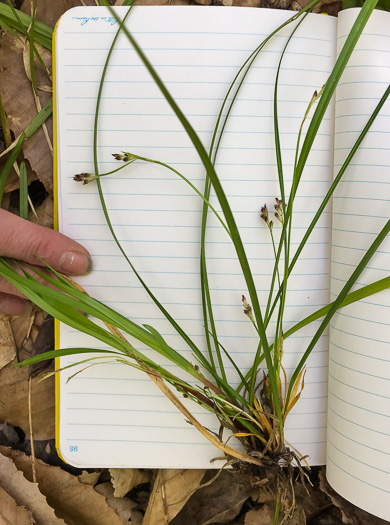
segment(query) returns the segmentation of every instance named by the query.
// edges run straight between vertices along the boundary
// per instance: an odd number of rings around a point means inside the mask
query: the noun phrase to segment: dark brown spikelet
[[[81,174],[77,174],[72,178],[77,182],[82,182],[84,185],[87,184],[93,180],[94,180],[95,176],[93,174],[89,173],[79,173]]]
[[[124,157],[126,156],[119,154],[112,154],[112,155],[116,160],[120,161],[124,160]]]

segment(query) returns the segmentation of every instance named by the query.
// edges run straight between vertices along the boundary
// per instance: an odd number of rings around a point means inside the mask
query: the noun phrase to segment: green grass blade
[[[41,110],[40,110],[26,127],[22,134],[18,136],[10,146],[4,151],[0,155],[0,157],[11,151],[17,145],[20,138],[23,134],[25,139],[29,138],[36,132],[52,113],[52,100],[51,98]]]
[[[329,78],[326,83],[323,93],[319,101],[311,121],[303,143],[296,170],[296,178],[299,183],[308,156],[321,123],[337,85],[346,66],[358,40],[370,16],[376,5],[378,0],[366,0],[347,38]]]
[[[390,277],[387,277],[365,286],[347,294],[345,298],[338,307],[338,309],[375,294],[390,287]],[[284,340],[290,336],[304,327],[328,314],[334,303],[333,302],[329,304],[313,313],[295,325],[283,334]]]
[[[234,368],[241,381],[241,387],[238,389],[236,389],[237,392],[241,392],[240,391],[245,385],[245,387],[248,392],[249,388],[249,384],[246,381],[241,371],[224,346],[217,340],[216,343],[223,351],[227,358],[230,362]],[[214,336],[211,331],[210,334],[213,338]]]
[[[25,33],[31,23],[31,17],[19,10],[15,18],[14,8],[1,3],[0,4],[0,24],[1,22],[19,31],[25,35]],[[36,21],[33,33],[33,37],[34,41],[42,45],[46,48],[50,50],[52,49],[52,37],[53,29],[45,24],[38,21]]]
[[[52,100],[50,100],[34,118],[28,125],[24,131],[11,145],[4,153],[10,151],[10,154],[3,168],[0,173],[0,208],[2,202],[5,185],[8,177],[13,165],[21,151],[23,147],[25,140],[35,133],[52,112]]]
[[[33,0],[32,7],[32,11],[31,23],[28,30],[29,48],[29,63],[30,67],[31,81],[33,89],[36,94],[38,90],[37,86],[34,57],[34,37],[33,35],[35,23],[36,9],[36,1],[38,0]]]
[[[20,136],[10,154],[3,168],[0,173],[0,207],[1,207],[4,191],[5,185],[13,165],[21,151],[26,137],[24,131]]]
[[[51,98],[45,105],[37,114],[27,126],[24,131],[26,138],[31,137],[42,125],[52,113],[53,109],[53,102]]]
[[[294,172],[293,183],[285,215],[285,219],[281,234],[279,247],[277,257],[280,257],[282,244],[284,240],[291,228],[291,217],[294,200],[309,153],[325,113],[338,83],[356,44],[378,0],[367,0],[359,14],[351,30],[341,51],[334,67],[323,89],[323,92],[310,123]],[[270,317],[266,315],[266,320]]]
[[[27,366],[48,360],[64,356],[83,354],[90,353],[95,353],[112,354],[117,355],[122,357],[124,355],[119,352],[115,352],[111,350],[94,349],[88,348],[71,348],[67,349],[62,349],[51,351],[45,352],[28,359],[16,364],[20,367]]]
[[[112,236],[118,248],[145,290],[159,309],[177,332],[184,340],[193,351],[204,367],[214,374],[217,372],[210,370],[209,364],[199,348],[195,344],[158,300],[156,296],[151,291],[134,266],[121,245],[112,226],[111,222],[105,202],[104,196],[99,178],[97,180],[98,190],[103,212],[108,226]],[[94,124],[94,168],[97,175],[99,174],[97,155],[97,138],[98,120],[101,96],[105,77],[109,61],[122,26],[130,12],[130,8],[123,21],[117,19],[120,24],[118,31],[113,41],[106,59],[102,74],[98,92]]]
[[[269,40],[283,28],[313,8],[319,2],[315,0],[306,6],[303,10],[296,14],[279,27],[264,40],[249,56],[239,70],[233,80],[226,94],[220,109],[212,138],[210,149],[210,154],[214,166],[217,157],[223,134],[233,107],[241,88],[250,69],[258,55]],[[208,283],[206,256],[206,247],[205,243],[207,223],[207,207],[203,205],[201,228],[201,252],[200,257],[201,263],[200,267],[203,317],[205,326],[205,332],[206,340],[211,361],[213,360],[211,344],[209,333],[209,322],[214,342],[218,340],[215,325]],[[210,193],[211,185],[208,173],[206,171],[206,176],[204,190],[204,195],[207,200],[210,198]],[[238,84],[231,100],[225,117],[223,119],[223,114],[229,98],[229,97],[237,83]],[[221,363],[221,358],[218,345],[215,348],[218,358],[219,363]],[[222,124],[218,140],[217,137],[221,120]]]
[[[23,276],[17,273],[4,259],[0,257],[0,274],[27,297],[41,308],[49,313],[64,323],[81,332],[91,336],[118,350],[127,356],[139,360],[154,369],[159,368],[154,362],[138,351],[130,344],[115,336],[110,332],[102,328],[83,315],[79,310],[85,311],[110,324],[116,326],[113,319],[104,315],[104,311],[110,311],[108,307],[84,294],[84,303],[76,300],[71,296],[52,289],[40,283],[32,276],[25,271]],[[166,355],[161,349],[159,342],[146,330],[130,322],[123,327],[119,323],[119,328],[122,328],[135,338],[163,355]],[[201,375],[195,370],[190,362],[186,362],[184,369],[199,380]],[[68,292],[79,291],[69,284]],[[116,318],[121,317],[127,321],[127,319],[113,311]],[[181,360],[178,366],[183,366],[184,357],[180,356]],[[168,371],[164,374],[174,378]]]
[[[131,43],[157,85],[174,112],[182,124],[197,151],[200,158],[208,174],[224,214],[229,229],[231,233],[233,242],[247,286],[252,306],[263,347],[269,373],[271,389],[276,400],[278,396],[276,379],[274,376],[274,368],[265,331],[264,324],[256,289],[244,247],[232,212],[228,201],[213,165],[203,145],[198,136],[170,94],[168,90],[147,58],[129,31],[123,25],[122,29]],[[282,416],[280,407],[276,406],[277,415],[280,421],[282,421]],[[114,17],[118,19],[117,15],[113,9],[109,8]]]
[[[140,160],[145,162],[149,162],[164,167],[172,172],[181,178],[186,184],[190,186],[193,191],[201,198],[206,206],[211,210],[226,232],[231,239],[230,231],[220,215],[207,199],[204,196],[189,179],[182,174],[180,172],[169,165],[164,163],[163,162],[134,155],[128,152],[122,152],[126,155],[131,157],[135,157],[135,160]]]
[[[34,15],[31,19],[31,25],[27,28],[25,28],[19,16],[18,10],[13,7],[9,0],[8,1],[9,5],[12,10],[13,14],[15,18],[19,24],[20,32],[22,32],[29,41],[30,67],[33,85],[36,89],[35,75],[34,54],[38,60],[44,71],[47,71],[47,67],[35,45],[34,34],[34,29],[36,20],[35,17],[36,6],[36,2],[34,3],[34,7],[33,9]]]
[[[390,231],[390,219],[387,222],[371,245],[354,271],[331,306],[320,326],[312,339],[294,372],[291,378],[287,394],[287,407],[291,392],[291,391],[298,376],[314,347],[337,310],[346,298],[350,290],[378,248]]]
[[[28,185],[26,164],[23,160],[20,165],[20,178],[19,201],[19,211],[20,217],[24,219],[28,219]]]
[[[290,275],[303,249],[313,230],[330,200],[334,192],[363,140],[389,96],[390,96],[390,84],[385,91],[371,116],[356,141],[336,176],[315,215],[293,257],[289,266],[288,275]],[[280,296],[281,290],[279,290],[265,320],[267,325],[276,306]]]
[[[37,281],[32,275],[25,271],[24,278],[14,272],[11,267],[7,266],[8,272],[4,270],[4,261],[2,267],[0,263],[0,271],[3,276],[23,293],[37,304],[50,313],[54,315],[48,308],[53,306],[54,302],[63,303],[64,307],[73,309],[78,315],[80,310],[120,329],[172,361],[197,379],[201,380],[202,376],[193,366],[190,362],[168,345],[158,333],[151,326],[146,330],[119,313],[87,295],[79,290],[66,279],[52,269],[53,273],[57,276],[58,280],[31,266],[31,270],[50,285],[56,287],[59,291],[48,288]],[[98,335],[91,333],[92,328],[97,326],[86,319],[89,329],[89,334],[102,340]],[[148,361],[143,355],[133,349],[134,353],[144,361]],[[46,305],[38,304],[36,296],[46,301]],[[23,278],[29,282],[28,286],[23,284]],[[103,330],[105,337],[111,333]],[[78,327],[82,331],[86,333],[85,329]],[[71,316],[68,310],[66,315]],[[30,297],[28,293],[35,294]],[[84,319],[83,315],[79,320]],[[62,321],[63,319],[55,315]]]

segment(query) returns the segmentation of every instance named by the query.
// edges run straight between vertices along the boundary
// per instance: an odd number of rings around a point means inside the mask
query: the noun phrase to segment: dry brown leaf
[[[216,0],[215,4],[216,3],[225,6],[232,6],[251,7],[258,7],[262,6],[263,0]]]
[[[37,482],[41,492],[46,497],[48,502],[55,510],[57,515],[69,522],[73,524],[82,525],[123,525],[122,521],[115,512],[107,503],[105,497],[97,493],[92,486],[80,482],[77,476],[72,475],[58,467],[51,466],[38,459],[35,463]],[[18,469],[23,472],[26,478],[31,481],[32,477],[31,466],[31,460],[24,453],[0,447],[0,452],[6,455],[12,459]]]
[[[10,127],[16,137],[21,133],[37,113],[36,107],[31,84],[26,75],[23,62],[23,53],[24,45],[23,40],[6,33],[0,37],[0,91]],[[31,138],[27,139],[23,148],[24,155],[29,161],[33,169],[48,191],[52,192],[52,156],[41,128]],[[18,176],[14,173],[9,178],[5,191],[9,192],[19,187]],[[51,56],[49,51],[38,48],[45,62],[50,68]],[[51,95],[47,93],[41,93],[40,98],[42,106],[48,101]],[[37,68],[37,77],[38,79],[42,68]],[[47,124],[51,130],[51,123],[48,119]],[[30,175],[29,182],[34,179]]]
[[[274,521],[275,505],[264,504],[264,505],[258,508],[253,509],[245,514],[244,525],[273,525]],[[306,519],[304,510],[301,507],[297,507],[289,518],[285,518],[281,512],[278,520],[278,525],[284,524],[285,525],[306,525]]]
[[[29,372],[27,367],[20,368],[16,366],[16,360],[14,360],[0,370],[0,419],[20,428],[29,436],[28,403],[28,376]],[[37,378],[32,379],[32,417],[34,440],[45,440],[54,438],[54,376],[39,383]]]
[[[38,0],[37,5],[36,16],[37,20],[50,26],[54,27],[58,20],[64,12],[74,7],[81,6],[82,2],[79,0]],[[30,0],[25,0],[20,10],[29,15],[31,14],[30,4]],[[85,5],[96,6],[95,0],[84,0]]]
[[[179,512],[193,493],[199,486],[206,470],[190,470],[168,469],[158,471],[153,487],[149,502],[144,518],[143,525],[165,525],[171,521]]]
[[[38,314],[36,309],[30,316],[26,316],[12,317],[10,320],[11,327],[14,337],[17,351],[19,355],[23,350],[27,351],[25,356],[24,353],[22,358],[31,357],[31,352],[35,338],[43,321],[43,314]]]
[[[90,485],[95,486],[100,476],[100,472],[94,472],[90,473],[86,471],[83,471],[78,477],[79,481],[86,484]]]
[[[223,470],[219,475],[216,480],[207,486],[196,491],[188,502],[172,523],[172,525],[186,525],[189,523],[196,525],[204,525],[229,522],[235,518],[241,510],[243,503],[247,500],[250,495],[252,490],[247,478],[241,476],[236,472]],[[218,471],[209,471],[203,483],[208,476],[208,481],[215,477]]]
[[[106,482],[98,485],[95,488],[96,492],[97,492],[105,497],[107,502],[115,511],[124,523],[128,523],[131,519],[132,514],[132,510],[137,507],[137,503],[136,503],[125,497],[121,497],[119,498],[114,496],[114,490],[110,482]]]
[[[23,55],[23,62],[27,78],[31,83],[32,79],[32,70],[30,60],[30,44],[28,40],[25,40],[24,44]],[[40,84],[39,81],[36,83],[37,89],[45,92],[52,93],[53,89],[52,88],[51,81],[49,77],[48,71],[46,71],[47,77],[44,77],[44,84]],[[35,57],[34,63],[35,67],[38,68],[38,61]],[[49,80],[50,84],[46,82],[48,78]]]
[[[336,16],[342,9],[342,0],[322,0],[314,7],[313,12],[318,13],[324,13],[332,16]],[[294,0],[291,5],[291,9],[298,11],[300,10],[308,4],[311,0]]]
[[[271,507],[266,504],[265,503],[262,507],[254,509],[246,513],[244,523],[246,525],[272,525],[274,518],[274,511]]]
[[[35,525],[36,523],[33,518],[32,514],[29,510],[22,506],[17,505],[16,501],[2,488],[0,486],[0,525]]]
[[[193,1],[189,0],[136,0],[135,5],[139,6],[140,5],[174,5],[178,6],[179,5],[191,5]]]
[[[151,477],[151,471],[141,471],[137,469],[129,469],[111,468],[109,470],[111,477],[111,481],[114,488],[114,496],[119,498],[125,496],[129,492],[135,487],[143,483],[149,482]]]
[[[11,195],[10,193],[4,193],[3,196],[2,205],[1,203],[1,208],[6,210],[7,211],[8,211],[10,207]]]
[[[53,510],[49,505],[45,497],[40,491],[37,483],[32,483],[25,478],[23,474],[16,466],[10,457],[12,450],[5,447],[0,447],[0,487],[6,491],[8,495],[12,497],[18,506],[23,506],[29,509],[38,525],[65,525],[64,521],[56,517]],[[25,456],[28,462],[28,466],[31,468],[31,460]],[[12,521],[11,525],[15,525]]]
[[[48,196],[38,208],[35,209],[37,217],[30,211],[29,218],[30,221],[41,225],[46,227],[53,228],[53,200],[51,196]]]
[[[15,342],[10,323],[9,319],[4,316],[0,316],[0,369],[1,369],[13,360],[16,356],[16,349]]]
[[[136,510],[132,512],[131,519],[131,525],[143,525],[143,516],[142,512]]]
[[[342,523],[352,525],[385,525],[389,522],[380,518],[379,518],[357,507],[346,500],[335,491],[332,488],[327,481],[325,475],[321,472],[319,472],[320,488],[331,500],[334,505],[340,509],[342,517]]]

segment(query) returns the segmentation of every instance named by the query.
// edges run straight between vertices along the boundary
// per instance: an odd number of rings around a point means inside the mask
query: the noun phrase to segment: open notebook
[[[322,337],[309,360],[303,396],[288,419],[287,440],[314,464],[327,463],[329,481],[341,494],[367,510],[389,519],[390,471],[390,359],[389,292],[385,292],[342,310],[334,319],[330,332]],[[86,246],[94,258],[94,271],[79,281],[90,294],[142,324],[147,322],[159,330],[174,348],[191,358],[190,351],[164,320],[122,258],[107,228],[94,183],[84,186],[72,181],[74,173],[93,172],[93,121],[99,82],[107,51],[119,26],[104,8],[74,8],[61,17],[56,33],[55,53],[58,199],[58,229]],[[67,373],[59,375],[58,447],[65,461],[78,466],[208,468],[217,451],[183,417],[143,374],[126,366],[109,364],[90,368],[67,383]],[[135,162],[129,168],[102,180],[108,210],[118,238],[147,284],[193,339],[204,348],[199,272],[200,222],[202,202],[184,182],[163,167]],[[290,12],[247,8],[191,7],[138,7],[129,17],[129,27],[207,148],[221,103],[239,67],[263,38],[291,16]],[[354,160],[329,207],[313,233],[290,279],[285,329],[327,303],[342,286],[388,217],[390,197],[390,103],[386,103]],[[293,27],[289,26],[274,38],[256,60],[230,116],[216,166],[242,234],[263,306],[266,300],[273,264],[273,253],[268,230],[259,220],[259,208],[266,202],[270,209],[279,195],[273,137],[273,85],[280,54]],[[124,150],[167,163],[183,173],[202,190],[205,170],[183,129],[123,34],[113,52],[104,87],[98,129],[98,158],[101,173],[119,167],[111,155]],[[335,100],[326,114],[305,169],[296,200],[292,245],[296,248],[328,188],[334,172],[342,163],[390,81],[390,13],[375,12],[367,25],[336,92]],[[358,11],[348,10],[336,18],[311,14],[297,30],[285,55],[280,77],[279,98],[280,129],[287,189],[291,183],[297,132],[313,92],[324,85]],[[210,213],[207,240],[207,259],[214,312],[220,339],[244,371],[257,348],[251,324],[242,312],[241,294],[247,292],[231,243],[216,219]],[[286,341],[284,363],[288,373],[295,366],[318,324],[312,324]],[[390,243],[387,238],[360,279],[357,287],[386,276],[390,267]],[[61,325],[59,332],[59,346],[97,346],[87,337]],[[197,418],[209,429],[218,430],[216,418],[192,406]],[[74,358],[61,358],[62,367]],[[231,383],[239,383],[231,369]],[[116,10],[123,17],[127,8]]]

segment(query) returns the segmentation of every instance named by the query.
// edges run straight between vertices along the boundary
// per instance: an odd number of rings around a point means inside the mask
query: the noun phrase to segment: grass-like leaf
[[[11,6],[0,3],[0,25],[4,24],[5,26],[16,30],[24,34],[31,24],[32,18],[28,15],[18,10],[17,17],[15,15],[15,9]],[[52,37],[53,29],[45,24],[38,21],[34,25],[33,40],[49,50],[52,50]]]

